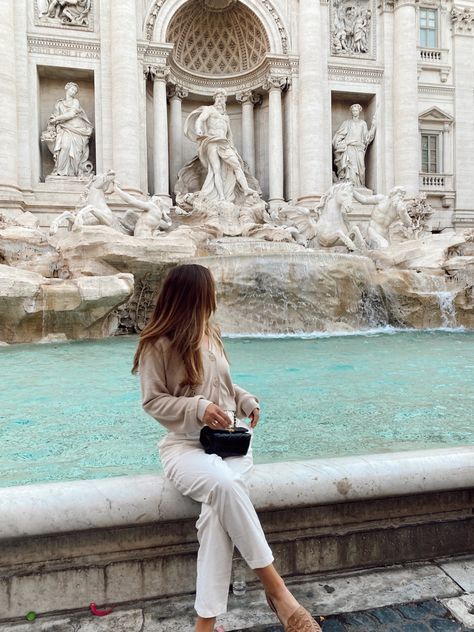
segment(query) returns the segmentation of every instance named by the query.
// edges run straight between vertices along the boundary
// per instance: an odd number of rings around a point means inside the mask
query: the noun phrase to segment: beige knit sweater
[[[142,393],[142,404],[145,411],[167,428],[170,432],[182,434],[194,433],[202,428],[202,418],[209,403],[215,403],[225,410],[234,410],[239,418],[247,417],[258,405],[258,401],[254,396],[232,383],[228,362],[222,352],[214,346],[208,350],[202,350],[204,376],[203,383],[193,389],[189,386],[180,386],[185,374],[184,366],[179,356],[171,346],[167,338],[162,337],[155,344],[146,346],[141,356],[139,370]]]

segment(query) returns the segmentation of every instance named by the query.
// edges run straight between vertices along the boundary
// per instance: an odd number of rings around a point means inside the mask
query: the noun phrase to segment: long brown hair
[[[219,328],[208,321],[216,309],[216,292],[214,279],[208,269],[198,264],[185,264],[172,268],[168,273],[160,290],[153,315],[141,333],[137,350],[134,357],[132,373],[136,373],[139,368],[140,357],[145,347],[155,342],[161,337],[166,337],[182,358],[186,373],[184,384],[195,386],[201,383],[203,378],[203,371],[200,347],[203,334],[207,334],[221,349],[222,345]]]

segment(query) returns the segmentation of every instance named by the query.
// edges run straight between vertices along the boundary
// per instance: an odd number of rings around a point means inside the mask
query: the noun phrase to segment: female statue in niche
[[[365,187],[365,155],[368,145],[374,140],[376,128],[374,115],[371,126],[369,131],[366,121],[360,118],[360,114],[363,108],[358,104],[353,104],[350,109],[353,118],[343,121],[335,134],[332,142],[334,151],[334,160],[337,170],[337,176],[338,180],[342,181],[346,180],[352,182],[355,187]]]
[[[78,85],[72,81],[65,85],[66,97],[57,101],[48,122],[47,128],[41,137],[42,141],[46,142],[53,155],[55,164],[52,175],[61,176],[71,176],[80,177],[86,174],[90,174],[92,170],[92,163],[88,161],[89,153],[89,140],[93,131],[93,127],[76,96],[78,91]]]

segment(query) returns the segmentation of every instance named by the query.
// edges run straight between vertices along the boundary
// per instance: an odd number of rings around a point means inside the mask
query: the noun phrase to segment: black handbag
[[[204,449],[207,454],[215,454],[223,458],[246,455],[250,446],[251,435],[248,429],[243,427],[237,427],[234,420],[234,425],[227,429],[212,429],[205,425],[201,430],[200,435],[200,441]]]

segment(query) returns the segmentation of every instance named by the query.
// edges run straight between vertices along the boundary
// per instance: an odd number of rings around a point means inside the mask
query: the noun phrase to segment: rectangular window
[[[420,8],[419,18],[420,22],[420,46],[423,48],[438,48],[438,11],[435,9]]]
[[[421,143],[422,171],[424,173],[440,173],[439,148],[439,134],[421,134]]]

